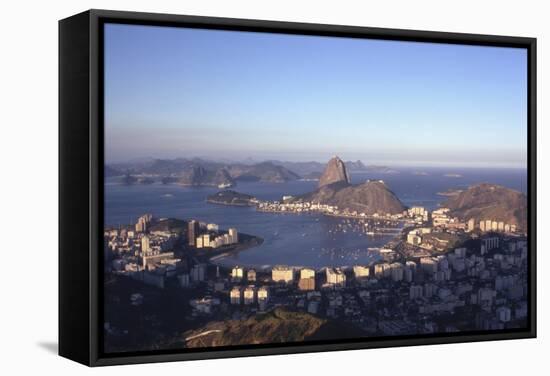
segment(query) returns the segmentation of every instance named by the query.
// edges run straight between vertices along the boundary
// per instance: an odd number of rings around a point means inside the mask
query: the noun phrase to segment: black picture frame
[[[391,29],[206,17],[100,10],[90,10],[59,21],[59,355],[90,366],[265,355],[405,346],[529,338],[536,338],[536,38]],[[103,72],[102,25],[106,22],[170,26],[292,34],[331,36],[486,46],[518,47],[527,49],[528,61],[528,118],[528,243],[529,247],[528,314],[528,329],[481,332],[444,333],[431,335],[349,340],[324,341],[319,343],[258,345],[179,351],[162,351],[116,354],[105,354],[102,350],[102,270],[103,172],[103,103],[102,90]]]

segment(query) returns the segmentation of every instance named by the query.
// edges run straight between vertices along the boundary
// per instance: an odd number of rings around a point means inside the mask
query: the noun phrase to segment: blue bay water
[[[378,257],[368,248],[380,248],[395,235],[367,236],[357,222],[311,214],[303,215],[255,212],[254,208],[216,205],[206,203],[206,197],[218,191],[215,187],[185,187],[174,185],[119,185],[110,178],[105,185],[105,224],[111,226],[134,223],[141,214],[150,213],[157,217],[171,217],[185,219],[196,219],[203,222],[219,224],[221,228],[235,227],[241,232],[261,237],[265,240],[261,246],[251,248],[221,260],[222,264],[264,267],[280,264],[296,266],[308,266],[317,268],[325,266],[350,266],[356,264],[367,264]],[[400,168],[398,173],[351,173],[353,183],[359,183],[369,179],[382,179],[406,206],[419,205],[434,209],[447,198],[437,194],[450,189],[463,189],[473,184],[484,182],[499,184],[525,193],[527,189],[526,171],[517,169],[458,169],[426,168],[422,169]],[[240,183],[233,189],[239,192],[250,194],[262,200],[279,200],[284,195],[298,195],[316,189],[317,181],[294,181],[285,183],[268,183],[252,182]],[[456,174],[452,178],[445,174]]]

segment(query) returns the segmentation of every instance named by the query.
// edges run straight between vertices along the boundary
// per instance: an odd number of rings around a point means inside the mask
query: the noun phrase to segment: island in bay
[[[208,196],[206,200],[208,203],[224,205],[243,206],[253,206],[258,203],[258,199],[252,196],[247,194],[241,193],[231,190],[225,190]]]

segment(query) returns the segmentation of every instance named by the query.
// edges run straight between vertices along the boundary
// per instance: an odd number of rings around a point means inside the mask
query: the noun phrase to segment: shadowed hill
[[[336,156],[329,161],[319,181],[319,188],[312,192],[296,197],[291,201],[304,201],[336,206],[341,210],[355,211],[369,215],[378,214],[382,215],[389,214],[397,214],[403,212],[406,208],[399,199],[386,185],[383,181],[368,181],[360,184],[352,185],[347,170],[346,165],[340,158]]]
[[[263,314],[259,314],[244,320],[232,320],[212,322],[200,329],[186,332],[183,336],[186,347],[208,347],[274,343],[297,342],[312,340],[332,339],[355,336],[359,336],[363,334],[361,330],[337,323],[322,319],[307,313],[290,311],[282,308],[278,308],[273,311]]]
[[[397,214],[403,212],[406,208],[395,194],[381,181],[368,181],[364,183],[356,185],[350,185],[344,182],[340,182],[321,187],[315,191],[296,198],[296,200],[301,200],[336,206],[341,210],[347,209],[350,211],[355,211],[365,213],[368,215],[379,214]]]
[[[457,217],[465,221],[474,218],[477,222],[481,220],[490,220],[510,224],[514,224],[523,230],[527,230],[527,198],[523,193],[495,184],[482,183],[477,185],[472,186],[447,200],[442,206],[449,208],[452,215]]]

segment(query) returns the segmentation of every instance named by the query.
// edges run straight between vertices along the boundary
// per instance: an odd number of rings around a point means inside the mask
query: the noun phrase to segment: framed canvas
[[[59,21],[59,215],[59,354],[89,366],[526,338],[536,337],[536,39],[530,38],[94,10]]]

